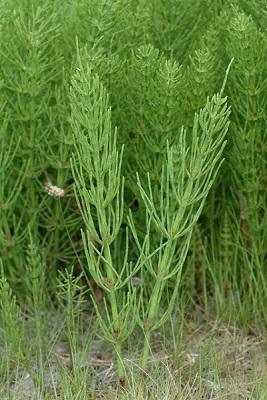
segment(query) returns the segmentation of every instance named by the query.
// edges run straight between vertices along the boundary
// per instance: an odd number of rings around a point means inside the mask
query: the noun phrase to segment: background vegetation
[[[134,392],[105,394],[132,398],[157,398],[162,393],[147,394],[137,385],[134,374],[140,371],[156,380],[161,369],[150,367],[151,354],[159,354],[158,346],[182,365],[180,350],[190,321],[197,325],[219,321],[249,334],[266,329],[267,281],[266,263],[267,257],[267,178],[266,155],[267,65],[266,2],[241,0],[148,0],[78,0],[0,0],[0,254],[1,358],[0,373],[4,396],[18,395],[14,388],[23,373],[29,374],[36,398],[88,398],[89,391],[95,399],[99,384],[94,363],[87,363],[92,343],[97,342],[105,355],[113,348],[120,386],[127,387],[126,380]],[[53,396],[49,390],[46,375],[53,346],[59,341],[67,342],[70,359],[68,367],[58,359],[59,383],[53,383]],[[173,387],[181,398],[195,398],[180,374],[173,379],[173,364],[164,365],[166,399],[172,396],[167,388]],[[247,398],[259,398],[265,387],[254,385]],[[194,387],[207,398],[214,397],[198,381]],[[191,370],[185,381],[194,380]],[[213,344],[205,354],[213,353]],[[136,354],[135,362],[128,354]]]

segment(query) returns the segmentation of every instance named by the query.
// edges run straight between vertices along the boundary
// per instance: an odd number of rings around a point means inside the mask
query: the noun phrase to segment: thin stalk
[[[125,379],[125,368],[123,363],[122,354],[121,344],[119,340],[117,340],[121,332],[121,329],[116,294],[114,287],[115,277],[113,271],[109,267],[112,263],[112,258],[111,256],[109,244],[104,244],[104,256],[107,261],[107,275],[110,285],[112,288],[109,294],[110,303],[111,307],[112,319],[114,321],[113,330],[113,335],[115,339],[114,344],[114,348],[116,355],[116,363],[119,380],[122,384]]]
[[[141,364],[143,369],[145,369],[147,365],[150,346],[151,331],[156,317],[159,311],[159,306],[161,303],[161,299],[163,291],[165,284],[164,278],[165,272],[168,272],[168,267],[171,261],[171,260],[175,245],[173,240],[169,240],[164,251],[162,259],[158,267],[157,280],[155,285],[153,288],[149,304],[148,309],[147,317],[144,329],[145,329],[145,341],[143,351],[142,362]]]

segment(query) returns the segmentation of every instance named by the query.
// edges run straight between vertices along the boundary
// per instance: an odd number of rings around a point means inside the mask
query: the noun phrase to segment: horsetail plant
[[[70,353],[71,369],[73,386],[74,390],[79,387],[80,392],[86,392],[86,376],[88,373],[88,368],[84,366],[85,357],[86,358],[89,351],[85,351],[81,352],[79,347],[80,343],[81,323],[81,315],[85,307],[85,296],[86,289],[81,284],[82,272],[79,276],[75,276],[74,271],[74,267],[72,267],[69,272],[67,269],[60,273],[60,278],[58,279],[57,290],[57,297],[60,305],[61,313],[66,316],[66,326],[68,342]],[[83,349],[88,350],[88,340],[86,340]]]
[[[14,159],[17,155],[20,144],[20,138],[15,139],[10,133],[9,128],[9,116],[6,111],[6,103],[2,91],[3,82],[0,82],[0,113],[2,122],[0,128],[0,222],[0,253],[5,261],[5,273],[15,281],[17,276],[17,268],[19,264],[19,247],[27,234],[27,229],[21,229],[21,222],[22,218],[17,214],[17,202],[21,191],[27,168],[27,163],[24,159],[21,163],[21,168],[18,174],[14,174],[14,170],[13,165]]]
[[[4,335],[4,341],[7,357],[13,359],[15,364],[23,363],[25,359],[24,348],[23,350],[24,329],[21,309],[20,308],[5,275],[4,270],[4,265],[2,260],[0,258],[0,306],[1,336]]]
[[[230,24],[226,49],[229,57],[235,57],[236,61],[229,77],[229,92],[233,111],[232,138],[232,153],[229,158],[233,174],[234,190],[237,201],[237,206],[240,211],[240,223],[243,245],[249,252],[255,265],[264,263],[266,257],[267,239],[266,228],[267,210],[266,206],[267,202],[266,179],[267,174],[266,151],[266,107],[267,103],[266,94],[267,89],[266,72],[267,42],[266,37],[256,25],[251,18],[241,12],[235,12]]]
[[[193,229],[200,215],[207,196],[222,162],[222,154],[226,143],[225,138],[228,129],[230,111],[225,100],[220,93],[208,99],[206,105],[195,117],[191,137],[183,128],[180,133],[180,143],[171,147],[167,144],[166,159],[162,169],[161,182],[159,187],[151,185],[150,174],[147,175],[147,189],[137,176],[139,189],[148,215],[150,215],[157,231],[159,247],[153,257],[148,254],[143,254],[147,260],[145,264],[147,268],[149,279],[153,279],[154,283],[147,306],[144,310],[141,322],[145,337],[142,362],[142,369],[147,367],[151,335],[152,331],[157,330],[171,315],[178,293],[182,269],[188,250]],[[173,290],[166,309],[162,315],[160,315],[163,296],[172,280],[173,282]],[[158,190],[160,194],[160,207],[155,206],[154,198],[158,195]],[[129,218],[130,224],[134,232],[133,218]],[[134,234],[139,248],[141,247],[138,237]],[[146,246],[145,250],[153,251]]]
[[[139,267],[138,263],[134,266],[128,262],[128,234],[126,230],[125,247],[125,255],[121,264],[116,258],[115,243],[120,232],[123,217],[124,199],[124,180],[121,174],[123,148],[119,151],[117,147],[117,130],[112,128],[111,119],[111,113],[108,96],[97,75],[93,75],[91,66],[86,59],[78,56],[78,67],[73,76],[70,94],[71,104],[71,123],[76,141],[75,150],[72,160],[72,167],[75,183],[75,192],[80,211],[86,228],[82,232],[82,238],[85,251],[87,264],[84,269],[86,274],[89,272],[91,276],[104,293],[104,311],[94,298],[93,300],[98,320],[102,330],[102,338],[113,345],[116,356],[117,370],[120,382],[123,386],[125,379],[125,368],[122,357],[122,344],[127,339],[134,329],[137,316],[136,291],[132,284],[131,279]]]

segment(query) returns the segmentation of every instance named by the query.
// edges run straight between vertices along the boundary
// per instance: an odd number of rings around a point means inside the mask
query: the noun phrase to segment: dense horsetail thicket
[[[94,316],[100,338],[113,347],[119,381],[124,384],[126,375],[124,351],[132,337],[142,336],[141,369],[146,370],[154,333],[163,328],[175,312],[183,308],[188,316],[197,305],[204,313],[243,325],[266,324],[267,276],[267,156],[267,24],[266,2],[262,0],[148,0],[0,0],[0,246],[1,278],[0,282],[1,338],[8,359],[29,369],[26,350],[25,313],[36,317],[33,327],[38,344],[37,363],[41,369],[46,360],[43,338],[48,327],[41,313],[54,307],[66,316],[69,342],[73,353],[77,350],[80,315],[84,310]],[[42,388],[41,377],[35,376],[36,387]]]

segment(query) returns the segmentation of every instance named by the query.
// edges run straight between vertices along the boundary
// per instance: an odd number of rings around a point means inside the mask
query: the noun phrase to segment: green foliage
[[[250,17],[241,12],[235,12],[230,22],[226,50],[228,55],[236,59],[229,77],[229,96],[233,111],[233,119],[230,140],[231,138],[232,149],[229,155],[229,162],[232,174],[234,200],[239,213],[240,237],[242,247],[246,249],[247,254],[242,256],[244,261],[242,265],[244,279],[248,288],[254,287],[254,282],[249,281],[252,276],[259,282],[263,282],[262,269],[266,261],[266,250],[267,246],[266,225],[267,218],[266,209],[267,200],[266,193],[266,178],[267,174],[266,153],[266,131],[265,127],[266,117],[266,79],[267,75],[266,64],[267,47],[266,36],[256,25]]]
[[[131,334],[145,334],[142,367],[146,368],[154,332],[164,325],[181,299],[188,298],[189,310],[197,301],[208,314],[212,309],[217,316],[250,325],[257,320],[266,321],[265,311],[267,295],[266,281],[267,218],[266,163],[267,47],[265,1],[167,0],[138,1],[134,0],[67,0],[1,0],[0,5],[0,256],[3,262],[1,273],[1,316],[4,326],[2,339],[9,354],[31,371],[25,360],[23,312],[29,313],[38,344],[37,364],[39,369],[44,369],[46,346],[44,339],[46,324],[42,312],[53,307],[65,310],[69,342],[76,366],[79,358],[77,333],[80,328],[80,313],[88,291],[80,287],[86,282],[98,324],[100,337],[112,345],[115,353],[119,378],[123,384],[127,370],[124,352]],[[33,378],[41,396],[45,387],[38,373]],[[81,370],[73,371],[77,388],[81,384]],[[23,333],[20,338],[18,326]]]
[[[179,138],[179,130],[181,126],[182,95],[183,93],[183,78],[181,68],[175,60],[168,60],[158,50],[149,45],[140,47],[133,56],[129,68],[129,78],[131,86],[129,100],[129,107],[132,116],[129,128],[132,133],[131,140],[133,144],[129,143],[134,158],[135,168],[129,168],[129,173],[135,175],[135,171],[138,171],[141,177],[146,176],[147,172],[150,172],[152,181],[159,182],[160,178],[163,160],[166,150],[166,142],[168,141],[171,145],[178,142]],[[139,157],[142,152],[146,157]]]
[[[146,209],[158,231],[160,245],[155,269],[153,263],[149,261],[147,268],[155,281],[144,317],[144,324],[143,328],[146,336],[146,343],[143,356],[143,367],[146,368],[149,345],[149,338],[151,331],[159,328],[171,316],[180,284],[182,270],[188,250],[193,228],[201,213],[204,203],[221,164],[221,156],[224,148],[225,138],[229,124],[229,110],[224,100],[218,95],[207,101],[207,105],[195,116],[193,130],[190,144],[186,144],[186,131],[181,129],[179,144],[174,145],[171,149],[167,148],[167,161],[163,168],[160,191],[160,204],[154,203],[153,196],[158,189],[155,185],[153,188],[148,174],[148,190],[144,189],[138,177],[138,183]],[[160,319],[158,317],[165,288],[170,278],[174,278],[174,289],[166,311]]]
[[[4,275],[3,268],[3,264],[1,261],[1,270],[0,293],[0,299],[1,321],[1,334],[4,334],[4,338],[6,346],[8,350],[8,357],[20,358],[23,357],[22,345],[23,335],[22,336],[23,328],[23,324],[22,315],[21,311],[19,307],[16,303],[16,299]]]
[[[105,303],[106,319],[101,315],[101,311],[95,302],[97,316],[103,331],[104,339],[113,344],[116,354],[119,379],[123,381],[125,375],[121,351],[121,344],[128,338],[134,327],[135,301],[135,292],[130,285],[131,277],[136,273],[137,267],[131,270],[127,259],[128,247],[128,240],[126,236],[126,244],[125,257],[122,265],[118,265],[112,251],[112,246],[120,231],[123,217],[124,181],[121,175],[121,169],[123,150],[117,150],[117,132],[112,130],[111,121],[111,111],[109,106],[107,93],[101,84],[97,75],[93,77],[90,64],[83,64],[79,59],[78,67],[72,78],[71,99],[71,120],[76,142],[75,146],[76,156],[73,160],[73,171],[76,187],[76,197],[86,229],[82,234],[82,238],[85,250],[88,270],[95,281],[105,292],[108,303]],[[127,295],[121,292],[125,286],[129,287]]]

